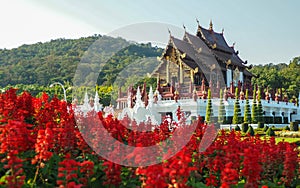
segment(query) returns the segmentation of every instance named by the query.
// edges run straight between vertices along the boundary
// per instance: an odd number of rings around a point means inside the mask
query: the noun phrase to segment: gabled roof
[[[216,69],[219,69],[218,63],[215,58],[211,51],[201,39],[197,40],[197,44],[190,43],[186,41],[182,40],[172,37],[172,39],[173,43],[178,50],[183,54],[185,53],[187,57],[188,58],[183,58],[184,63],[188,60],[194,62],[197,66],[198,67],[202,69],[202,71],[210,71],[210,68],[213,67]],[[190,65],[190,62],[186,63]],[[195,66],[190,66],[193,67]]]
[[[184,39],[185,40],[187,40],[195,46],[197,47],[195,48],[200,48],[204,49],[202,50],[205,54],[205,51],[209,51],[213,53],[210,54],[214,54],[216,58],[217,58],[224,62],[224,63],[228,61],[229,60],[231,60],[232,64],[236,66],[243,67],[245,67],[245,65],[243,65],[243,61],[234,53],[226,53],[222,51],[214,50],[209,49],[206,45],[200,38],[190,34],[187,32],[185,32]]]
[[[250,76],[255,76],[247,70],[247,66],[244,65],[245,62],[242,60],[240,58],[233,48],[234,47],[229,47],[222,33],[213,32],[212,23],[211,22],[210,29],[204,29],[198,24],[197,36],[189,34],[188,32],[185,32],[183,40],[170,36],[169,42],[162,55],[161,58],[163,58],[167,55],[174,49],[179,52],[180,58],[186,65],[194,69],[198,67],[202,69],[202,71],[219,70],[223,68],[218,65],[218,61],[221,62],[242,68],[244,74]]]
[[[214,31],[213,30],[212,28],[208,30],[204,28],[199,25],[198,24],[197,36],[202,38],[211,48],[215,48],[222,51],[229,53],[235,53],[234,49],[231,47],[229,47],[222,33],[218,33]]]

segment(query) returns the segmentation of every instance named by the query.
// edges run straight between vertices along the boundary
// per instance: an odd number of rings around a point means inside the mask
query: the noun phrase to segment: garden
[[[17,94],[16,89],[10,89],[0,94],[0,187],[96,187],[224,187],[295,187],[300,184],[299,177],[299,150],[297,144],[292,141],[276,140],[275,136],[269,136],[258,134],[243,133],[243,131],[234,130],[228,131],[222,130],[216,133],[213,124],[204,124],[200,117],[190,125],[174,125],[175,129],[169,130],[169,121],[165,120],[158,126],[153,126],[150,121],[140,125],[132,123],[130,130],[127,119],[118,120],[112,116],[104,117],[101,112],[93,112],[76,116],[70,104],[55,97],[51,98],[45,93],[38,97],[34,97],[28,93]],[[94,146],[101,142],[112,152],[118,149],[111,147],[111,143],[102,138],[101,132],[108,131],[115,140],[135,148],[168,144],[165,140],[174,138],[175,131],[179,136],[185,134],[192,125],[196,128],[183,148],[169,147],[163,152],[167,157],[176,148],[179,152],[167,158],[161,157],[160,163],[147,166],[132,167],[118,164],[106,159],[93,150]],[[139,154],[137,149],[133,149],[131,153],[126,156],[126,160],[138,163],[144,160]],[[199,150],[209,138],[213,138],[218,135],[206,150]],[[177,115],[179,120],[184,118],[179,108]],[[145,131],[140,127],[155,127]],[[254,131],[257,133],[265,131],[262,129]],[[88,143],[83,137],[89,136]],[[102,126],[98,126],[95,122],[101,122]]]

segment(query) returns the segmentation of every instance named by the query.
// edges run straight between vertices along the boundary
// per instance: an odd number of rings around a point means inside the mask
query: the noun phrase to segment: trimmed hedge
[[[271,128],[269,128],[266,133],[266,135],[271,136],[275,136],[275,133],[273,129]]]
[[[250,125],[246,133],[247,134],[251,134],[249,135],[254,136],[255,133],[253,127]]]
[[[258,128],[264,128],[264,123],[260,122],[258,122]]]
[[[269,127],[270,126],[266,125],[263,130],[264,130],[265,133],[269,128]]]
[[[248,127],[249,129],[248,123],[242,123],[242,129],[241,127],[242,132],[246,133],[248,131]]]
[[[234,127],[235,132],[236,131],[241,131],[240,127],[237,125]]]
[[[290,130],[293,131],[299,131],[299,123],[297,122],[290,122]]]

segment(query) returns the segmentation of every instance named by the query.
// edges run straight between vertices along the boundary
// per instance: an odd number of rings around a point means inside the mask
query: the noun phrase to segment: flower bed
[[[216,187],[229,187],[233,185],[241,185],[245,187],[278,186],[294,186],[299,184],[299,152],[295,144],[284,142],[276,144],[273,136],[268,140],[262,140],[257,136],[249,136],[241,138],[240,133],[232,131],[227,133],[223,130],[210,146],[205,150],[200,152],[199,148],[213,133],[212,125],[205,126],[200,120],[194,122],[195,130],[187,144],[175,155],[166,159],[162,158],[160,163],[149,166],[141,166],[137,167],[123,166],[109,161],[98,155],[91,148],[99,142],[106,142],[101,136],[101,128],[90,121],[94,118],[98,119],[106,130],[118,141],[137,148],[161,144],[164,139],[172,138],[175,130],[179,130],[177,134],[184,134],[191,125],[181,126],[170,131],[166,120],[152,131],[140,132],[138,126],[129,130],[126,126],[126,120],[120,121],[111,117],[103,118],[102,113],[91,113],[81,119],[86,124],[80,124],[80,121],[76,121],[71,108],[66,103],[55,98],[51,99],[45,94],[38,98],[33,97],[27,93],[17,96],[13,88],[0,95],[0,186],[7,187],[134,187],[200,187],[204,185]],[[134,149],[132,154],[126,155],[127,159],[139,162],[143,160]],[[83,138],[85,125],[89,127],[90,134],[89,145]],[[107,143],[107,150],[116,151]],[[166,154],[171,153],[174,147],[170,147]],[[143,124],[142,126],[151,126],[151,124]]]

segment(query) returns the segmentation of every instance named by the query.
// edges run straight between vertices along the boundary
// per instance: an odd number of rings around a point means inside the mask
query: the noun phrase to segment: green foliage
[[[273,129],[271,128],[270,128],[266,131],[266,135],[271,136],[275,136],[275,133]]]
[[[238,126],[240,125],[236,125],[234,128],[235,131],[241,131],[240,127]]]
[[[263,109],[261,101],[261,94],[260,89],[258,89],[257,96],[257,104],[256,109],[257,113],[256,111],[257,116],[257,120],[258,122],[262,122],[264,121],[263,114]],[[263,128],[262,126],[261,128]]]
[[[247,134],[251,134],[249,135],[254,136],[255,133],[253,127],[250,125],[246,133]]]
[[[144,58],[151,57],[155,58],[162,54],[162,48],[152,47],[150,43],[146,44],[132,44],[125,40],[120,38],[114,38],[106,36],[95,35],[88,37],[83,37],[79,39],[58,39],[43,43],[40,42],[32,45],[23,45],[17,48],[9,50],[7,49],[0,49],[0,86],[4,87],[8,85],[24,84],[27,85],[35,84],[44,86],[48,86],[52,83],[57,81],[74,83],[73,77],[79,63],[82,62],[89,62],[87,63],[81,63],[80,70],[76,73],[87,80],[78,80],[83,84],[87,85],[89,80],[98,77],[98,84],[110,86],[118,76],[119,72],[133,62]],[[124,74],[127,78],[136,74],[137,70],[141,70],[141,66],[136,66],[136,69],[130,69],[129,75]],[[153,62],[141,61],[143,69],[146,70],[153,65]],[[109,59],[110,55],[108,53],[109,49],[121,49]],[[97,49],[104,46],[105,44],[106,50]],[[99,47],[99,38],[102,45]],[[85,53],[89,49],[89,53]]]
[[[257,107],[256,98],[256,89],[254,89],[253,92],[253,100],[251,114],[251,122],[253,123],[257,123],[257,112],[256,105]]]
[[[288,125],[286,126],[285,126],[283,130],[290,131],[290,127]]]
[[[254,77],[252,78],[252,82],[261,86],[269,87],[269,89],[284,88],[287,90],[290,99],[293,95],[298,96],[300,89],[300,56],[292,59],[289,63],[289,64],[282,63],[278,64],[272,64],[260,65],[254,66],[251,70],[252,74],[259,75],[259,77]]]
[[[212,90],[208,89],[207,104],[206,108],[206,112],[205,121],[208,123],[210,123],[212,115],[213,115],[212,112],[213,114],[212,107],[211,95],[211,91]]]
[[[244,122],[246,123],[250,123],[251,121],[251,116],[250,109],[249,98],[248,89],[246,89],[245,99],[246,101],[245,100],[244,113]]]
[[[297,122],[290,122],[290,131],[299,131],[299,123]]]
[[[248,123],[242,123],[242,132],[246,133],[247,132],[249,128]]]
[[[263,129],[264,132],[266,132],[269,128],[268,124],[267,126],[266,124]]]
[[[224,116],[225,118],[226,114],[223,98],[223,91],[224,90],[220,89],[220,102],[218,110],[218,121],[220,124],[224,123],[224,118],[225,120]]]
[[[238,93],[238,88],[236,88],[235,95],[236,97],[234,105],[234,112],[232,122],[232,124],[237,124],[241,123],[241,112],[239,100]]]
[[[258,128],[264,128],[264,123],[260,122],[258,122]]]

